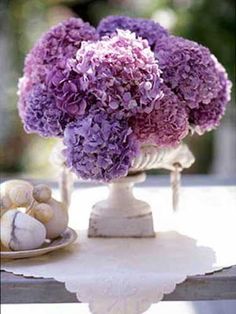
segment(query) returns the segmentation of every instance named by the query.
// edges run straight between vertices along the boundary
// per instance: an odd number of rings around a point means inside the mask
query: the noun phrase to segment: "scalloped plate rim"
[[[20,251],[1,251],[0,254],[1,259],[15,259],[26,258],[35,257],[49,253],[53,251],[61,249],[71,244],[76,240],[78,236],[77,232],[73,229],[69,227],[67,227],[67,229],[63,232],[61,236],[51,241],[50,246],[48,246],[42,247],[37,249]],[[66,238],[64,234],[68,234],[69,232],[69,238]],[[61,240],[62,242],[58,244],[57,243],[58,240]],[[54,244],[53,246],[53,242],[57,242]]]

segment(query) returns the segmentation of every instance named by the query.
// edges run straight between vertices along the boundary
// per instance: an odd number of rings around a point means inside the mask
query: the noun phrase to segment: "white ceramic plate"
[[[61,235],[61,236],[53,240],[45,242],[40,248],[32,250],[18,251],[1,251],[1,258],[6,259],[11,259],[28,258],[37,256],[45,254],[50,252],[56,250],[63,248],[71,244],[77,239],[77,235],[76,231],[70,228],[67,228]]]

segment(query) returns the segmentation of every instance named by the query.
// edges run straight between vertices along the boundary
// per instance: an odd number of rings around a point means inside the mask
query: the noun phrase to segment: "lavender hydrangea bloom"
[[[65,131],[64,143],[66,147],[65,153],[68,165],[77,175],[86,180],[106,181],[107,182],[126,175],[133,159],[138,153],[138,143],[132,132],[126,120],[121,120],[114,116],[110,116],[103,110],[88,114],[85,118],[80,118],[75,122],[70,123],[67,127]]]
[[[23,122],[26,132],[31,133],[37,133],[44,137],[59,136],[57,137],[63,136],[65,126],[73,120],[65,113],[64,113],[55,106],[55,99],[51,96],[38,85],[31,89],[26,98],[25,101],[27,105],[23,111],[21,111],[21,118]]]
[[[55,26],[45,33],[34,46],[27,56],[25,61],[24,74],[32,79],[30,81],[45,83],[48,76],[51,77],[51,70],[55,68],[64,68],[68,58],[73,57],[83,41],[96,40],[98,39],[96,29],[89,24],[84,22],[78,18],[70,18]]]
[[[139,18],[133,18],[125,16],[109,16],[103,19],[102,19],[97,28],[98,31],[101,37],[105,35],[109,35],[113,33],[118,29],[129,30],[132,32],[136,33],[136,35],[141,37],[147,40],[151,48],[153,48],[155,42],[159,40],[164,37],[168,36],[167,30],[163,28],[160,24],[155,22],[151,20]]]
[[[18,111],[19,115],[23,120],[24,113],[26,109],[27,105],[27,97],[30,92],[32,89],[32,83],[29,78],[28,78],[24,76],[18,80],[18,89],[17,93],[18,97]]]
[[[173,146],[180,143],[181,140],[187,135],[188,131],[188,117],[185,108],[181,102],[169,88],[163,85],[164,96],[159,100],[155,103],[155,107],[151,114],[143,114],[131,119],[130,123],[131,123],[134,133],[141,142],[146,143],[154,144],[160,147],[168,147]]]
[[[20,115],[28,132],[37,132],[43,136],[61,136],[66,121],[71,121],[68,116],[57,108],[49,83],[51,80],[58,81],[60,73],[62,72],[66,65],[68,58],[75,56],[76,52],[80,47],[83,40],[96,40],[98,36],[95,29],[87,23],[78,18],[70,18],[54,27],[43,35],[36,44],[27,56],[25,63],[23,78],[20,80],[18,93],[19,97],[18,107]],[[34,110],[40,118],[37,123],[36,115],[34,115]],[[44,112],[39,115],[39,107]],[[60,119],[56,124],[56,118]],[[44,121],[45,125],[43,127],[42,121]],[[49,122],[53,124],[50,128]],[[54,112],[55,119],[52,118]],[[55,72],[59,74],[54,76]]]
[[[74,59],[70,60],[68,69],[69,73],[64,73],[64,78],[60,77],[59,82],[53,82],[54,86],[54,94],[58,100],[57,105],[65,111],[72,115],[78,115],[83,114],[86,108],[88,109],[96,103],[108,110],[118,111],[127,117],[138,112],[151,112],[154,102],[163,95],[160,88],[161,80],[158,64],[146,40],[140,38],[136,38],[135,34],[128,31],[118,30],[118,33],[96,42],[83,42]]]
[[[218,94],[221,87],[220,81],[217,72],[214,61],[210,52],[208,49],[192,41],[178,37],[171,36],[165,38],[158,42],[157,42],[154,50],[155,54],[159,61],[159,66],[163,72],[162,76],[166,85],[191,109],[199,107],[200,103],[209,104]]]
[[[189,121],[192,126],[197,133],[202,134],[206,131],[209,131],[218,126],[223,115],[225,111],[228,101],[229,103],[232,84],[228,79],[227,73],[221,64],[214,58],[217,70],[220,83],[220,89],[216,98],[212,99],[210,103],[206,104],[201,103],[198,108],[189,110]]]

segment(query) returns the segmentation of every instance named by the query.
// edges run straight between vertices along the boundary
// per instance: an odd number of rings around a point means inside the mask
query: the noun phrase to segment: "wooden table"
[[[1,272],[1,302],[6,304],[29,303],[68,303],[79,302],[76,298],[75,294],[69,293],[65,288],[63,283],[58,282],[53,279],[49,279],[27,278],[2,271]],[[188,277],[183,283],[177,285],[176,289],[171,294],[165,295],[163,301],[185,301],[208,300],[229,300],[236,299],[236,266],[217,272],[211,274]]]
[[[58,282],[53,279],[41,279],[29,277],[28,278],[1,271],[1,302],[7,304],[30,303],[69,303],[78,302],[75,294],[69,293],[65,288],[63,283]],[[163,301],[186,301],[209,300],[236,300],[236,266],[231,267],[211,274],[194,276],[189,277],[182,283],[177,285],[175,290],[171,294],[165,295]],[[186,186],[227,185],[236,185],[236,179],[231,179],[227,180],[221,179],[220,180],[209,176],[185,176],[182,184]],[[166,185],[169,183],[169,179],[165,176],[157,178],[150,176],[145,184],[149,186],[156,185]]]

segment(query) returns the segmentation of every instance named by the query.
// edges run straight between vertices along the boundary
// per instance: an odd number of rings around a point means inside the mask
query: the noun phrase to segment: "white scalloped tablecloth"
[[[77,294],[79,301],[89,304],[91,312],[95,314],[137,314],[142,313],[148,309],[150,305],[161,300],[164,293],[170,293],[175,289],[175,285],[185,280],[188,275],[201,274],[236,264],[236,187],[187,187],[182,189],[180,208],[178,213],[172,214],[170,189],[165,187],[153,188],[136,188],[135,193],[139,198],[147,201],[152,205],[157,236],[152,239],[87,239],[86,230],[88,224],[89,210],[94,203],[106,196],[106,187],[85,188],[78,190],[73,194],[72,205],[70,211],[70,227],[80,230],[78,240],[69,248],[36,258],[2,262],[1,268],[7,271],[28,276],[51,278],[65,283],[66,290]]]

